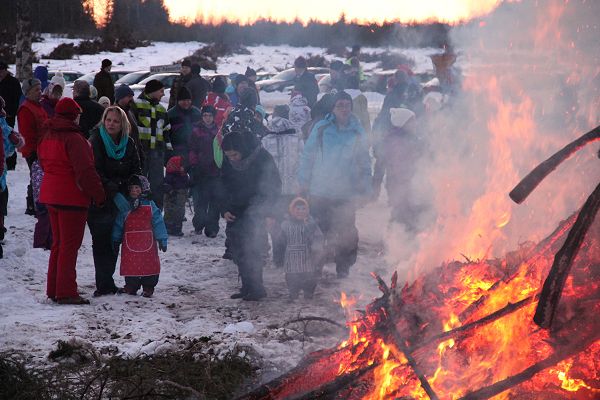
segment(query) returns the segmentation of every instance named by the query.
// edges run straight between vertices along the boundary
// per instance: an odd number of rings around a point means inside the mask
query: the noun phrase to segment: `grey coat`
[[[289,218],[282,222],[281,226],[282,232],[282,238],[285,243],[284,267],[285,273],[312,273],[318,270],[324,253],[324,235],[314,220],[310,218],[305,222],[299,221]]]

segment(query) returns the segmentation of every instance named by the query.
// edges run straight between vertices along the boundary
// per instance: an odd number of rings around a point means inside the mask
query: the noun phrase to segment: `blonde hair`
[[[121,121],[121,133],[126,136],[129,136],[131,130],[131,126],[128,118],[125,112],[118,106],[113,105],[109,106],[105,109],[101,119],[101,123],[103,124],[109,112],[115,112],[118,114]]]

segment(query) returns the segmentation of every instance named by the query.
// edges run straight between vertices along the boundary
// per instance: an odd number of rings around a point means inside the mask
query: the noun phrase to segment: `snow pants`
[[[159,275],[141,276],[126,276],[125,279],[126,288],[135,292],[136,292],[142,287],[144,289],[155,288],[159,280]]]
[[[312,298],[314,292],[317,285],[317,277],[316,273],[312,272],[308,272],[306,273],[286,273],[285,276],[286,281],[291,298],[295,298],[298,297],[300,291],[304,291],[304,298]]]
[[[114,281],[113,277],[116,267],[118,254],[113,247],[112,238],[112,231],[116,216],[116,209],[112,206],[112,202],[107,202],[107,205],[101,209],[91,206],[88,217],[88,225],[92,238],[92,245],[95,273],[95,277],[96,287],[98,294],[106,294],[115,293],[118,289]]]
[[[220,177],[204,177],[197,178],[192,187],[192,194],[194,210],[194,216],[192,221],[195,231],[199,234],[203,229],[206,236],[216,235],[219,231],[219,218],[220,214],[219,205],[220,181]]]
[[[185,215],[185,206],[188,196],[188,189],[177,189],[165,194],[164,197],[164,220],[168,233],[177,233],[182,231],[182,226]]]
[[[228,224],[228,235],[230,242],[230,250],[234,261],[237,266],[242,283],[241,293],[245,295],[254,295],[265,296],[265,291],[263,284],[263,268],[265,261],[266,250],[268,247],[267,234],[265,225],[265,221],[258,217],[243,215],[233,222]]]
[[[76,267],[78,251],[82,243],[87,215],[87,209],[64,209],[48,206],[48,211],[53,234],[53,241],[48,265],[47,294],[49,298],[57,299],[78,296],[76,277]]]
[[[326,250],[329,254],[333,253],[336,266],[336,270],[338,274],[347,275],[351,266],[355,264],[357,257],[358,245],[359,237],[355,222],[356,220],[356,208],[353,202],[348,200],[337,200],[311,196],[310,201],[310,207],[311,213],[315,219],[323,233],[326,240]]]

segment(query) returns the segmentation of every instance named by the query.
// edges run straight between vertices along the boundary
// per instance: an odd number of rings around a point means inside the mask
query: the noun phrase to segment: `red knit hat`
[[[55,107],[55,113],[59,115],[63,116],[71,120],[75,120],[80,113],[83,113],[81,108],[72,98],[64,97],[59,100]]]
[[[166,172],[169,173],[180,173],[182,172],[183,162],[183,157],[181,156],[172,156],[168,161],[166,165]]]

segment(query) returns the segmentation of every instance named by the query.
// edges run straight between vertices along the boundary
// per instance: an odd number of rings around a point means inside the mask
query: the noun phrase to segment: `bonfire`
[[[272,399],[465,399],[600,399],[600,221],[596,216],[600,202],[600,191],[597,187],[581,210],[561,223],[552,234],[538,244],[526,243],[500,259],[446,263],[399,289],[395,272],[389,285],[379,276],[373,275],[383,295],[360,312],[354,312],[348,322],[349,337],[335,348],[312,353],[293,370],[240,398],[245,400]],[[567,146],[532,172],[510,194],[519,203],[561,162],[584,144],[598,139],[600,127]],[[341,303],[350,309],[353,303],[343,295]]]

